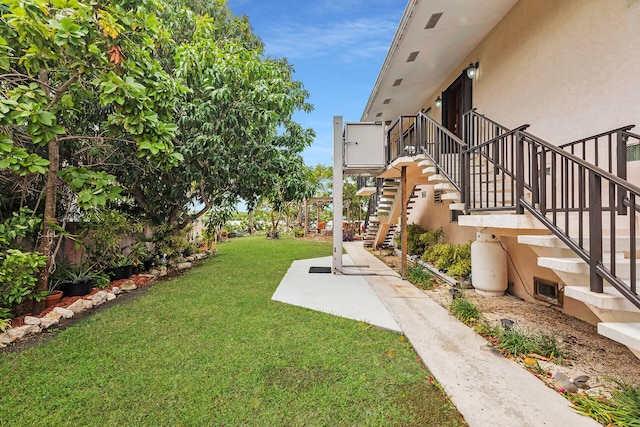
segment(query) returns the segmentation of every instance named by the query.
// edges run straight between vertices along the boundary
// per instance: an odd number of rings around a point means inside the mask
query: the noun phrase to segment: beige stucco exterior
[[[520,0],[505,17],[428,99],[425,108],[431,107],[430,115],[439,121],[442,112],[432,103],[462,72],[470,62],[479,62],[478,73],[473,83],[473,105],[479,112],[510,128],[530,123],[530,132],[550,142],[559,144],[630,124],[640,125],[640,81],[638,74],[640,67],[640,34],[636,26],[640,19],[640,2],[625,0]]]
[[[520,0],[503,19],[458,66],[423,105],[429,116],[441,122],[441,110],[434,105],[434,100],[462,73],[469,63],[479,62],[478,74],[473,82],[473,106],[480,113],[510,128],[530,123],[529,132],[557,145],[627,125],[640,125],[640,79],[637,75],[640,69],[640,30],[640,2],[633,0]],[[537,277],[562,284],[553,271],[537,266],[537,256],[529,246],[520,244],[512,234],[499,237],[510,255],[509,270],[509,293],[533,302],[533,278]],[[471,227],[463,227],[451,222],[447,202],[441,205],[433,204],[433,185],[423,185],[417,191],[418,197],[408,218],[408,223],[416,223],[427,229],[444,228],[447,242],[462,243],[474,239],[476,230]],[[598,319],[585,304],[567,297],[561,310],[595,324]],[[630,182],[638,182],[640,162],[628,163]]]

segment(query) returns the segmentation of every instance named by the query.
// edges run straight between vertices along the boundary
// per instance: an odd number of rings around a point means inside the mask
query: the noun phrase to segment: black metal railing
[[[463,171],[467,169],[466,159],[463,155],[467,147],[463,141],[450,131],[428,116],[420,112],[416,117],[418,141],[420,152],[427,155],[434,163],[439,173],[443,175],[461,192],[465,184],[464,182],[466,174]]]
[[[602,293],[604,279],[636,306],[640,308],[640,299],[636,289],[637,267],[637,237],[636,226],[639,214],[640,189],[622,178],[576,155],[526,132],[527,124],[510,131],[498,125],[492,127],[497,131],[470,143],[464,155],[469,157],[468,179],[463,196],[469,211],[512,209],[521,214],[528,211],[548,228],[589,265],[591,291]],[[620,155],[626,160],[626,150],[616,149],[605,164],[617,165],[612,171],[620,173]],[[640,136],[629,133],[627,127],[610,132],[611,136],[625,133],[624,138],[640,141]],[[479,123],[486,119],[472,113]],[[588,138],[583,141],[595,141],[599,138]]]
[[[623,179],[627,179],[627,164],[626,160],[627,142],[631,134],[627,132],[635,126],[631,125],[568,143],[559,145],[559,147],[582,159]]]
[[[382,187],[383,179],[376,179],[376,192],[370,195],[369,200],[366,217],[365,216],[364,230],[368,230],[370,219],[370,217],[375,216],[376,214],[379,199],[382,192]]]
[[[465,167],[462,155],[467,145],[461,139],[424,113],[420,112],[415,116],[400,116],[388,131],[387,165],[400,157],[411,156],[426,154],[434,163],[438,169],[438,173],[445,175],[460,192],[462,187],[464,176],[462,172]]]
[[[356,178],[357,190],[359,190],[366,187],[372,187],[376,186],[377,182],[377,178],[376,177],[368,176],[357,176]]]
[[[405,156],[412,156],[418,154],[420,149],[417,137],[416,126],[416,116],[400,116],[398,120],[392,125],[387,134],[388,141],[387,148],[387,164],[400,157]]]

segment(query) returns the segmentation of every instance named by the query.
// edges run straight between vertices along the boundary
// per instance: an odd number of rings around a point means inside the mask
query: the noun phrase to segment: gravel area
[[[470,289],[464,291],[465,297],[473,301],[487,319],[494,324],[499,325],[502,318],[512,319],[518,327],[533,332],[539,332],[554,335],[569,356],[558,364],[539,360],[540,366],[552,376],[561,371],[572,379],[585,374],[590,377],[588,383],[591,387],[590,393],[606,393],[614,385],[608,380],[612,378],[640,385],[640,361],[627,347],[598,334],[595,326],[561,312],[547,305],[524,301],[514,296],[488,297],[481,296]],[[422,291],[440,305],[448,309],[451,302],[450,284],[438,282],[433,289]],[[400,269],[400,257],[385,252],[375,251],[374,254],[398,272]],[[541,374],[540,378],[551,385],[553,380]]]

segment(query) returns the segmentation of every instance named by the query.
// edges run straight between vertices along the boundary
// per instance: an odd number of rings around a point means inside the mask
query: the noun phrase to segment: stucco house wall
[[[473,106],[480,113],[510,128],[530,123],[529,132],[557,145],[631,124],[640,125],[640,30],[640,2],[635,0],[520,0],[494,29],[459,65],[422,106],[431,117],[441,122],[442,112],[433,102],[462,73],[469,63],[479,62],[478,74],[473,82]],[[510,292],[526,300],[533,300],[533,276],[560,283],[553,271],[537,266],[537,258],[530,247],[518,244],[516,238],[502,236],[500,239],[514,261],[508,263]],[[418,198],[408,220],[429,229],[444,226],[448,241],[458,243],[475,239],[475,230],[470,227],[460,227],[451,222],[447,203],[438,206],[433,203],[433,185],[420,189],[427,192],[427,198]],[[595,324],[597,319],[585,305],[565,297],[564,311]],[[630,182],[640,182],[640,161],[628,163]],[[640,133],[640,128],[631,130]]]

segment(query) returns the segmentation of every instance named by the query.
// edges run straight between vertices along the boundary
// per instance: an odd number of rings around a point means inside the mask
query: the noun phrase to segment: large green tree
[[[179,86],[152,55],[161,35],[159,24],[154,14],[148,12],[158,6],[151,0],[107,1],[80,2],[76,0],[4,0],[1,5],[2,19],[0,31],[0,168],[7,179],[40,175],[31,183],[42,186],[44,223],[39,250],[47,257],[47,265],[42,269],[36,290],[46,291],[56,227],[58,197],[63,188],[72,195],[73,203],[84,209],[100,206],[118,198],[121,190],[115,176],[97,166],[106,162],[117,146],[132,147],[135,155],[162,166],[176,165],[183,157],[172,149],[176,128],[173,119],[173,100],[179,91]]]
[[[124,171],[128,185],[126,190],[134,206],[154,221],[172,224],[180,228],[212,208],[233,207],[242,198],[252,205],[263,195],[271,192],[283,176],[283,166],[293,161],[315,136],[311,130],[302,128],[292,118],[295,111],[312,109],[306,100],[308,96],[301,83],[293,79],[293,70],[286,60],[264,57],[261,41],[251,32],[247,19],[234,17],[225,2],[214,2],[205,6],[199,2],[187,1],[168,8],[161,14],[175,34],[173,44],[164,45],[161,61],[189,91],[176,101],[179,131],[175,141],[176,150],[184,156],[185,161],[179,169],[168,171],[158,170],[154,165],[134,159],[121,159],[128,164]]]

